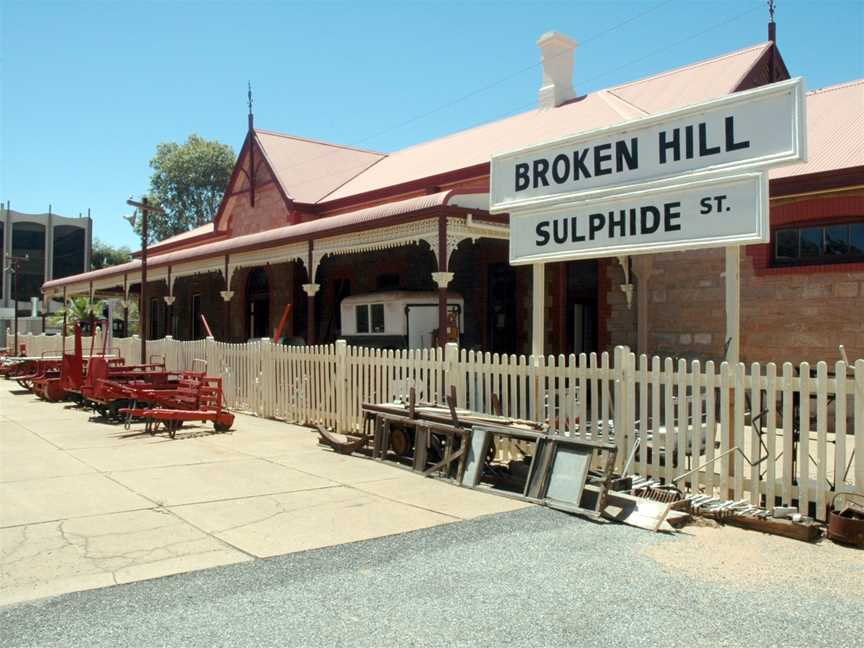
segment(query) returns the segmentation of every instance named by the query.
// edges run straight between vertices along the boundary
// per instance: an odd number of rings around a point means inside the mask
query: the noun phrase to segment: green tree
[[[65,307],[52,314],[50,320],[53,325],[57,326],[61,326],[65,315],[68,329],[71,331],[77,323],[86,322],[91,322],[102,317],[106,303],[99,301],[92,302],[88,297],[74,297],[69,300]]]
[[[130,248],[123,246],[116,247],[97,239],[93,243],[91,253],[91,263],[92,269],[99,269],[124,263],[131,260],[131,253]]]
[[[150,182],[149,200],[164,209],[164,214],[151,212],[148,220],[149,238],[153,243],[213,221],[232,173],[235,161],[235,153],[231,147],[214,140],[207,140],[193,133],[184,144],[169,142],[158,144],[156,154],[149,163],[153,171]],[[140,232],[141,220],[137,219],[136,230]]]
[[[67,321],[67,330],[70,335],[76,323],[92,323],[96,320],[103,318],[107,304],[106,300],[91,301],[88,297],[72,297],[66,306],[51,314],[48,319],[52,325],[58,327],[62,326],[65,313]],[[128,328],[127,335],[138,333],[139,316],[137,300],[133,294],[128,304]],[[116,302],[113,314],[115,320],[123,318],[123,310]]]

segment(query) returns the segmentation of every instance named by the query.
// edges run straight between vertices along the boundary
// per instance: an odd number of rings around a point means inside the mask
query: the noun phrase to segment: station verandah
[[[169,335],[178,340],[199,339],[207,335],[199,315],[203,314],[214,337],[219,341],[240,342],[272,336],[290,303],[282,336],[285,343],[304,344],[309,340],[309,326],[313,325],[315,343],[332,343],[343,334],[340,305],[345,297],[400,291],[430,294],[439,290],[434,278],[437,266],[436,256],[425,241],[379,250],[367,250],[327,255],[316,265],[316,281],[310,283],[306,266],[300,259],[235,267],[231,273],[230,292],[226,292],[222,270],[214,270],[172,277],[172,288],[166,271],[147,281],[147,337],[154,340]],[[506,240],[480,238],[458,241],[448,260],[452,275],[447,291],[463,298],[465,311],[458,341],[463,348],[502,354],[530,353],[531,269],[509,265]],[[554,264],[548,278],[549,317],[547,323],[550,352],[573,353],[597,351],[601,315],[597,261]],[[114,312],[117,332],[125,332],[123,304],[139,304],[140,282],[132,283],[93,287],[92,298],[111,300],[118,306]],[[311,298],[304,287],[314,283],[319,287]],[[308,317],[311,303],[314,317]]]

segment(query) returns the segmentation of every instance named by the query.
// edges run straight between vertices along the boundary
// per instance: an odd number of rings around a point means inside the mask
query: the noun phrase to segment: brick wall
[[[193,338],[192,305],[192,295],[200,294],[200,308],[206,319],[216,339],[224,340],[226,333],[226,324],[224,303],[219,292],[224,288],[224,281],[221,272],[210,272],[176,279],[174,289],[175,301],[174,305],[175,335],[178,339],[188,340]],[[202,336],[206,334],[201,326]]]
[[[226,212],[229,216],[229,227],[235,236],[271,229],[289,224],[289,212],[275,184],[271,184],[256,189],[255,206],[251,206],[248,194],[240,194],[231,198],[226,208]]]
[[[744,247],[741,258],[741,359],[746,362],[815,362],[821,360],[833,362],[839,359],[838,344],[844,344],[851,359],[864,357],[864,264],[859,263],[784,267],[771,267],[771,244]],[[725,328],[724,255],[722,249],[653,255],[653,272],[649,284],[648,331],[648,353],[685,353],[717,360],[723,356]],[[772,202],[771,226],[822,222],[864,214],[864,196],[860,192],[835,196],[795,198]],[[631,312],[622,307],[623,295],[617,287],[624,279],[618,263],[606,262],[607,276],[601,285],[606,292],[608,337],[610,345],[629,343],[635,349],[636,329],[636,294]]]

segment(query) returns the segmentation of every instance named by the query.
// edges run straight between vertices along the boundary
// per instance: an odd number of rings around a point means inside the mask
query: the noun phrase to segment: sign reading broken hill
[[[516,264],[764,242],[769,236],[766,168],[805,160],[806,155],[803,81],[797,78],[666,113],[494,156],[491,165],[491,212],[510,214],[510,262]]]

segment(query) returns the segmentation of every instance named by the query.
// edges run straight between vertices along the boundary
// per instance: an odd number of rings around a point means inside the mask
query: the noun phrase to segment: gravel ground
[[[0,643],[4,646],[328,646],[596,646],[859,646],[863,601],[840,591],[796,590],[773,578],[761,590],[698,577],[698,572],[675,570],[648,555],[660,545],[687,542],[622,526],[596,524],[542,508],[533,508],[391,537],[53,598],[0,609]]]

